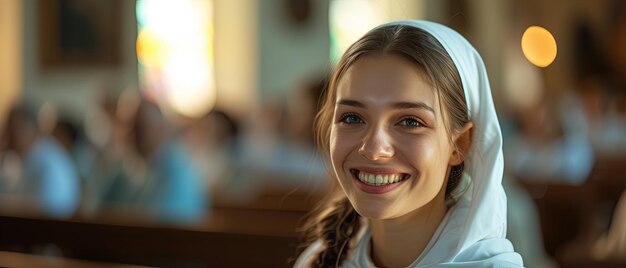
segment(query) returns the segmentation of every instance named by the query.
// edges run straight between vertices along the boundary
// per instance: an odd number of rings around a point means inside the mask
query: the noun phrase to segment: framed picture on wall
[[[121,31],[120,0],[38,0],[37,4],[38,24],[37,23],[39,60],[40,66],[44,69],[72,68],[95,67],[112,67],[120,64],[121,38]]]

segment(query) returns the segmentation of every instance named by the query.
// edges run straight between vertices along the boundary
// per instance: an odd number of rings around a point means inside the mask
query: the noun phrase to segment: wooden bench
[[[581,185],[572,185],[553,183],[548,181],[565,181],[563,180],[551,180],[547,178],[541,182],[520,179],[520,182],[533,198],[537,208],[546,252],[555,258],[562,267],[626,267],[626,263],[619,261],[605,261],[593,260],[589,254],[589,247],[609,226],[613,211],[621,195],[626,189],[626,158],[600,158],[594,163],[594,167],[587,181]]]

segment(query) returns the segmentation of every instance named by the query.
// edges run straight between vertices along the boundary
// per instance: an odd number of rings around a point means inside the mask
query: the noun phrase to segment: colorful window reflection
[[[140,84],[145,96],[156,101],[168,110],[189,117],[199,117],[213,107],[216,97],[214,70],[213,40],[214,36],[212,1],[182,0],[171,1],[167,0],[138,0],[136,9],[138,25],[137,52],[139,67]]]
[[[330,0],[330,7],[329,21],[330,31],[330,53],[332,62],[336,64],[345,50],[368,31],[377,25],[383,22],[384,18],[382,17],[380,12],[376,12],[376,3],[371,0]]]

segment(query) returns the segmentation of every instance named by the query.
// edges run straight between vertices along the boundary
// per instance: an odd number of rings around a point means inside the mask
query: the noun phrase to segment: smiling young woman
[[[347,50],[334,73],[316,121],[316,134],[320,150],[327,155],[335,178],[343,191],[338,199],[330,199],[320,209],[320,213],[308,225],[310,239],[307,248],[296,262],[295,267],[417,267],[452,264],[456,267],[522,267],[522,260],[506,238],[506,198],[501,186],[502,168],[501,135],[484,66],[479,55],[465,39],[451,29],[435,23],[422,21],[402,21],[379,26],[368,33]]]

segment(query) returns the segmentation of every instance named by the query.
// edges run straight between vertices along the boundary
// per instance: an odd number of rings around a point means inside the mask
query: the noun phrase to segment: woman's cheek
[[[428,141],[425,137],[413,137],[409,139],[403,139],[399,140],[398,144],[402,146],[395,147],[403,151],[400,153],[410,161],[412,165],[420,166],[422,164],[427,164],[435,157],[436,151],[432,143]]]
[[[333,130],[332,132],[331,130],[330,141],[330,149],[331,157],[334,157],[339,156],[343,154],[347,143],[351,141],[347,140],[345,134],[335,130]]]
[[[330,142],[329,144],[330,156],[332,164],[336,169],[337,167],[337,160],[338,161],[340,157],[339,158],[341,148],[339,148],[342,144],[341,140],[336,128],[332,128],[330,134]]]

